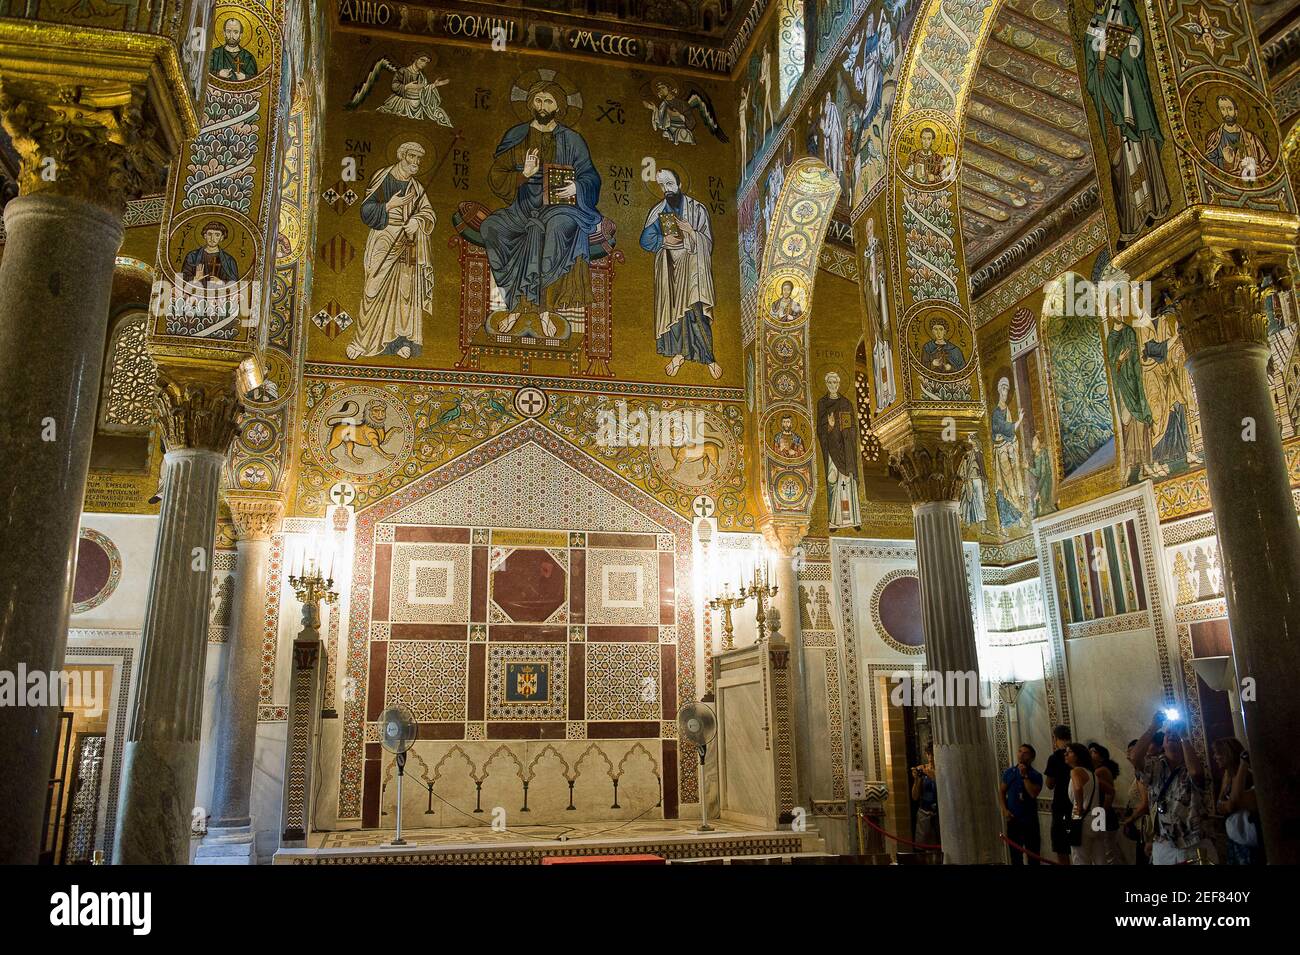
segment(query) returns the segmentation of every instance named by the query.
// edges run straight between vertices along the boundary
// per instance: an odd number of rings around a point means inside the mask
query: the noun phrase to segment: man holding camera
[[[931,849],[940,844],[936,775],[935,770],[932,744],[927,744],[925,752],[925,764],[911,768],[912,781],[911,797],[917,804],[916,816],[913,833],[915,843],[920,847]]]
[[[1186,728],[1176,710],[1165,710],[1156,713],[1151,723],[1132,751],[1131,761],[1140,779],[1147,786],[1152,807],[1153,831],[1151,862],[1155,865],[1172,865],[1198,861],[1203,857],[1213,863],[1215,855],[1211,836],[1206,826],[1207,803],[1206,778],[1195,748],[1185,738]]]

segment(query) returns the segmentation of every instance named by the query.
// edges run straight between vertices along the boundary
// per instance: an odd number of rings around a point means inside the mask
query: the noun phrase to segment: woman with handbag
[[[1088,750],[1083,744],[1071,742],[1065,749],[1065,761],[1070,770],[1069,792],[1071,809],[1069,828],[1071,865],[1089,865],[1106,864],[1103,839],[1104,831],[1101,796],[1095,775],[1091,768],[1092,761]]]
[[[1227,863],[1234,865],[1249,865],[1262,863],[1256,799],[1247,756],[1241,743],[1236,738],[1226,737],[1213,741],[1212,750],[1215,761],[1222,773],[1220,791],[1215,810],[1224,817],[1228,843]]]
[[[1124,814],[1121,818],[1121,830],[1124,836],[1135,843],[1135,865],[1149,865],[1150,861],[1147,854],[1150,843],[1150,800],[1148,788],[1139,776],[1136,776],[1130,786]],[[1128,744],[1127,754],[1131,763],[1138,740],[1134,739]]]

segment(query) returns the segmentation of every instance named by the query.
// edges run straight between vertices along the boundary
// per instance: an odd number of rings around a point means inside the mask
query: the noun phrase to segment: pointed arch
[[[789,167],[774,212],[759,279],[756,349],[756,408],[751,423],[751,446],[762,449],[756,456],[763,525],[780,534],[786,528],[800,536],[807,530],[815,495],[813,452],[815,430],[813,426],[811,391],[808,379],[809,322],[820,253],[841,188],[833,172],[821,161],[807,156]]]

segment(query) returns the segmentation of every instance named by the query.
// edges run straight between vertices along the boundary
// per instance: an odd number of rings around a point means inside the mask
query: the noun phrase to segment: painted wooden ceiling
[[[999,13],[977,74],[968,108],[962,172],[962,221],[968,267],[973,274],[1031,233],[1045,231],[1045,226],[1070,226],[1069,206],[1086,211],[1094,198],[1086,193],[1095,189],[1095,175],[1070,30],[1069,0],[1007,0]],[[1264,40],[1295,22],[1300,0],[1271,0],[1250,3],[1257,33]]]
[[[1086,117],[1077,76],[1067,0],[1008,0],[1001,10],[985,49],[967,110],[962,177],[963,228],[968,266],[975,271],[1094,178]]]

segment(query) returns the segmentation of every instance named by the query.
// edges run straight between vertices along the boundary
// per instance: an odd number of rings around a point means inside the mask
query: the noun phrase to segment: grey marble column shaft
[[[945,698],[945,705],[930,707],[933,737],[941,839],[945,860],[948,864],[991,864],[1006,860],[997,835],[997,770],[978,698],[960,706]],[[967,585],[957,500],[941,500],[913,505],[927,669],[944,675],[946,690],[948,674],[978,673],[977,647]]]
[[[1197,398],[1209,487],[1216,522],[1237,679],[1254,681],[1253,695],[1242,693],[1242,713],[1259,806],[1265,855],[1270,864],[1300,864],[1300,762],[1295,753],[1295,728],[1300,725],[1300,697],[1293,684],[1300,672],[1300,533],[1266,370],[1268,351],[1265,345],[1240,343],[1207,348],[1187,358]],[[1246,440],[1250,420],[1254,422],[1254,440]]]
[[[12,199],[4,209],[6,240],[0,266],[0,444],[6,460],[0,470],[0,671],[53,671],[63,666],[80,520],[97,409],[115,256],[124,235],[121,217],[76,199],[50,195],[29,195]],[[59,707],[0,706],[0,864],[37,862]]]
[[[227,651],[224,691],[213,742],[216,747],[215,774],[210,826],[220,828],[248,827],[251,823],[250,802],[257,729],[257,716],[262,660],[262,645],[270,545],[270,539],[242,539],[237,542],[233,618],[235,623]]]
[[[212,556],[223,455],[210,450],[182,449],[166,453],[163,466],[164,494],[142,640],[142,652],[133,717],[126,745],[114,860],[116,864],[187,864],[199,755]],[[195,558],[202,551],[201,569]]]

